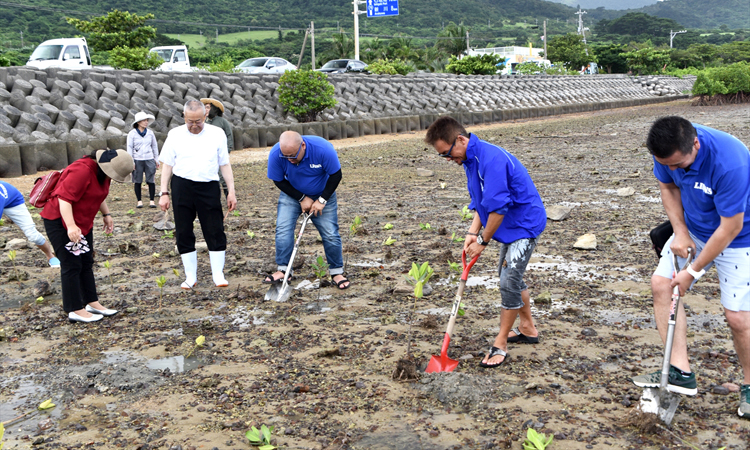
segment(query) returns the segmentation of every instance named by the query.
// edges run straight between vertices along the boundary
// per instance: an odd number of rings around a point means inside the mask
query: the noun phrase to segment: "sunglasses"
[[[284,155],[279,149],[279,157],[284,159],[291,160],[296,160],[299,155],[301,151],[302,145],[302,141],[297,152],[294,156],[288,156]]]
[[[445,158],[451,158],[451,153],[456,143],[459,136],[463,136],[464,135],[460,134],[454,139],[454,141],[449,149],[447,153],[441,154],[439,153],[438,155]]]

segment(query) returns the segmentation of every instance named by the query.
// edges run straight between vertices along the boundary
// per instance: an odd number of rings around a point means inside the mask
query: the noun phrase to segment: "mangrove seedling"
[[[161,310],[162,306],[163,288],[167,281],[166,277],[162,275],[155,279],[160,290],[159,307]]]
[[[390,246],[394,244],[397,240],[389,236],[388,238],[384,240],[383,245],[388,246]]]
[[[178,270],[174,268],[173,269],[173,273],[178,279],[180,276],[180,274]]]
[[[319,280],[318,297],[320,296],[320,290],[322,283],[323,278],[327,273],[329,266],[329,264],[325,261],[323,257],[319,255],[316,259],[311,265],[312,269]]]
[[[523,450],[545,450],[547,446],[551,443],[553,439],[553,435],[550,435],[548,439],[544,433],[539,433],[532,428],[528,428],[527,433],[527,437],[523,444]]]
[[[453,232],[451,238],[452,242],[459,243],[464,242],[465,240],[465,238],[456,236],[456,234],[457,233]]]
[[[249,230],[247,230],[247,234],[250,239],[252,239],[256,236],[254,232]]]
[[[234,210],[232,213],[233,216],[235,217],[239,217],[241,213],[237,210]]]
[[[132,209],[131,209],[127,211],[127,214],[130,215],[134,215],[135,213],[136,212]]]
[[[16,255],[16,251],[11,249],[8,253],[8,257],[9,259],[12,263],[16,277],[17,280],[20,284],[21,280],[15,263]]]
[[[0,226],[4,226],[5,224],[4,219],[0,218]]]
[[[461,220],[464,221],[473,219],[473,214],[471,210],[469,209],[467,205],[465,205],[461,211],[460,213],[461,217]]]
[[[4,426],[2,422],[0,422],[0,450],[2,450],[3,445],[2,441],[4,434]]]
[[[440,185],[440,189],[445,189],[447,187],[447,183],[443,182],[441,182]]]
[[[411,349],[411,333],[417,301],[423,296],[423,290],[424,286],[434,273],[433,269],[429,266],[429,262],[425,262],[420,266],[415,263],[412,263],[412,267],[407,276],[407,281],[414,286],[414,301],[412,310],[410,315],[409,328],[407,342],[407,358],[411,358],[410,347]]]
[[[432,229],[431,225],[428,223],[419,223],[419,226],[421,230],[428,231]]]
[[[174,238],[174,230],[164,230],[164,234],[162,237],[162,239],[170,239]]]
[[[38,304],[42,304],[44,301],[44,297],[42,296],[38,296],[40,297],[37,297],[35,301],[37,305]]]
[[[390,230],[394,228],[393,224],[389,222],[390,223],[386,223],[383,228],[385,230]]]
[[[190,351],[185,358],[189,358],[194,352],[197,348],[203,346],[205,342],[205,336],[201,335],[195,339],[195,345]]]
[[[37,411],[43,411],[54,408],[56,406],[50,398],[37,406],[37,409],[35,410],[28,411],[18,416],[6,421],[0,423],[0,450],[3,448],[2,441],[4,431],[4,426],[17,421]]]
[[[245,435],[251,445],[258,446],[258,450],[273,450],[278,447],[271,445],[271,435],[273,431],[274,427],[267,427],[264,423],[259,430],[254,426],[251,427],[251,430],[248,430]]]
[[[40,404],[39,406],[38,404],[38,409],[41,411],[47,410],[55,407],[56,405],[51,401],[53,400],[49,399]]]
[[[104,266],[108,271],[108,276],[112,290],[114,290],[113,284],[111,276],[111,264],[109,260],[108,260],[104,262]]]
[[[350,234],[355,235],[360,228],[361,226],[361,219],[359,216],[355,216],[355,217],[350,227]]]

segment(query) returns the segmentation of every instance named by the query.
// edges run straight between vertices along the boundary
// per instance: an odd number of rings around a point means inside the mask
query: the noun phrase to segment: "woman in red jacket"
[[[63,306],[71,322],[94,322],[118,312],[104,307],[98,301],[93,270],[93,225],[97,213],[101,212],[104,224],[104,233],[113,232],[113,220],[105,200],[109,192],[111,179],[121,183],[129,180],[135,164],[132,158],[125,150],[98,150],[69,165],[63,172],[49,200],[41,213],[48,237],[61,263],[61,279]]]

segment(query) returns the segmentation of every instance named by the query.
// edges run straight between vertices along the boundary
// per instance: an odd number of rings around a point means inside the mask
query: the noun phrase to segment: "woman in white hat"
[[[134,189],[137,202],[137,208],[143,208],[143,203],[141,197],[141,188],[145,172],[146,182],[148,186],[150,202],[149,207],[156,208],[154,201],[155,193],[155,174],[156,170],[159,166],[158,160],[159,156],[157,140],[152,130],[147,127],[155,120],[154,116],[141,111],[136,114],[132,125],[133,129],[128,133],[127,140],[127,153],[132,157],[135,162],[135,170],[133,174]]]
[[[134,166],[133,158],[124,150],[97,150],[69,165],[63,172],[41,214],[47,235],[61,263],[61,282],[63,306],[70,322],[92,322],[101,320],[103,316],[110,316],[116,314],[116,310],[106,308],[99,303],[93,270],[93,227],[97,213],[101,213],[104,233],[113,233],[114,225],[106,200],[110,189],[111,180],[122,182],[130,181]]]

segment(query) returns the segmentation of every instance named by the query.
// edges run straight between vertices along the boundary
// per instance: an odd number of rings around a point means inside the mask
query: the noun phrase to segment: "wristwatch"
[[[484,241],[483,237],[482,236],[480,232],[477,237],[477,243],[481,245],[486,246],[489,244],[489,241]]]
[[[326,200],[321,196],[316,200],[323,205],[325,205],[327,204],[327,200]]]
[[[169,196],[169,192],[167,191],[163,191],[159,193],[159,195],[160,197],[165,195],[168,196]]]
[[[705,268],[700,271],[696,271],[692,268],[690,264],[684,269],[696,280],[697,280],[702,277],[705,273],[706,272]]]

